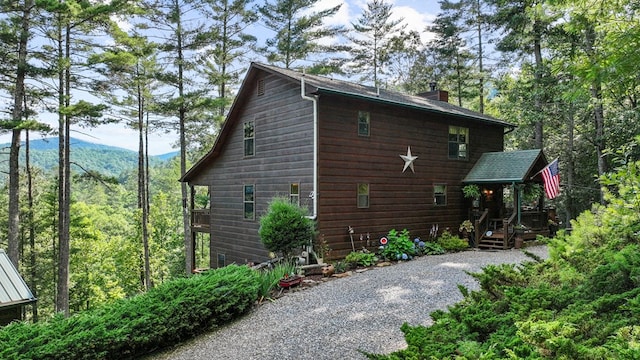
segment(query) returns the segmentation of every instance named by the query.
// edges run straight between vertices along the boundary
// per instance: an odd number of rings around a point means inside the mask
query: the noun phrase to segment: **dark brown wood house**
[[[408,229],[412,236],[426,238],[433,225],[456,232],[460,223],[468,217],[469,200],[464,198],[461,189],[466,175],[483,153],[503,151],[503,135],[514,128],[512,124],[446,102],[446,92],[436,91],[413,96],[324,77],[309,75],[268,65],[252,63],[213,148],[188,171],[181,180],[188,183],[192,189],[204,187],[210,198],[208,205],[192,205],[192,234],[209,236],[211,268],[233,263],[259,262],[268,258],[258,236],[259,220],[273,196],[283,195],[309,208],[310,216],[316,219],[319,239],[328,243],[333,258],[344,256],[354,248],[377,247],[379,238],[392,229]]]

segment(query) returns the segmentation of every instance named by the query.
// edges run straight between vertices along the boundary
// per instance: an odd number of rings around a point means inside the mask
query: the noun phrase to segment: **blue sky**
[[[425,27],[431,24],[440,9],[437,0],[385,0],[393,5],[393,18],[403,18],[408,30],[416,30],[423,35],[423,41],[429,40],[430,35],[424,32]],[[125,148],[136,151],[138,147],[138,137],[135,131],[127,129],[122,125],[108,125],[89,130],[83,129],[76,129],[72,136],[86,141]],[[331,19],[331,23],[348,26],[360,16],[363,7],[366,7],[366,0],[323,0],[318,2],[323,9],[343,3],[339,13]],[[153,156],[177,150],[171,146],[177,141],[177,134],[151,134],[149,138],[149,151]],[[9,134],[0,135],[0,143],[9,143],[11,138]],[[31,138],[36,138],[35,133]]]

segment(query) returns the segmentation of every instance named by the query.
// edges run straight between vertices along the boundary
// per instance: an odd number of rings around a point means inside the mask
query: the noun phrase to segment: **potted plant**
[[[472,233],[474,229],[474,227],[473,223],[469,220],[465,220],[460,224],[459,228],[459,232],[463,235],[461,236],[469,242],[470,236]]]
[[[470,184],[463,187],[462,190],[464,197],[473,199],[473,207],[475,208],[479,207],[479,201],[481,193],[480,190],[479,186],[474,184]]]

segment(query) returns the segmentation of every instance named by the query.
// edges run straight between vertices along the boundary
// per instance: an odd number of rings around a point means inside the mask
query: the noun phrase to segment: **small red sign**
[[[386,237],[382,237],[380,240],[380,244],[382,245],[386,245],[388,243],[388,239]]]

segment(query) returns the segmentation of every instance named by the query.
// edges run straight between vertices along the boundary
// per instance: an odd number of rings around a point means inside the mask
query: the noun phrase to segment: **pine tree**
[[[303,60],[311,60],[313,56],[319,55],[317,69],[327,68],[335,69],[337,58],[330,55],[344,48],[336,45],[324,45],[320,40],[336,38],[345,32],[341,26],[329,26],[324,24],[327,18],[333,16],[339,11],[342,4],[319,11],[311,11],[312,7],[319,3],[319,0],[276,0],[272,2],[267,2],[258,9],[265,26],[275,32],[275,36],[266,40],[266,46],[261,49],[270,63],[282,65],[286,68],[291,68],[295,62]]]
[[[392,4],[387,3],[383,0],[372,0],[366,4],[367,7],[355,23],[351,23],[356,34],[348,36],[352,43],[351,52],[353,58],[352,63],[348,65],[349,72],[361,74],[360,81],[372,81],[375,87],[381,84],[381,77],[384,73],[390,57],[389,49],[392,47],[393,42],[402,41],[398,39],[406,25],[401,25],[403,19],[391,20],[392,12]]]

